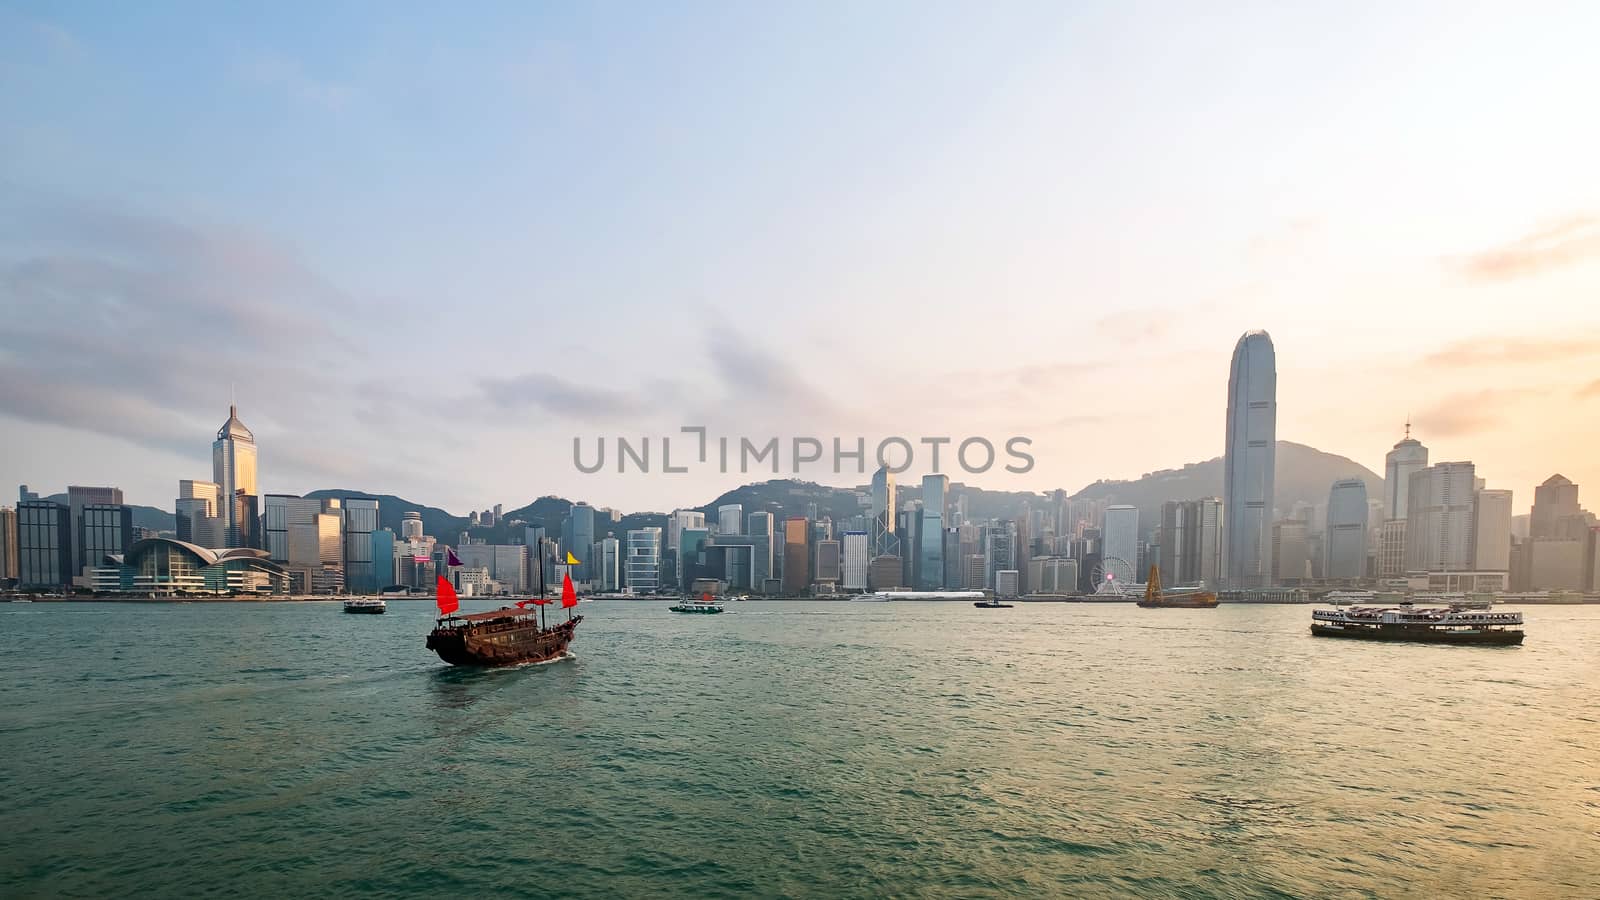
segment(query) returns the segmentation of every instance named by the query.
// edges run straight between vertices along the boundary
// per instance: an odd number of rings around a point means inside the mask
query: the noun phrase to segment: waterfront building
[[[75,585],[93,588],[93,571],[101,566],[107,556],[123,554],[134,544],[131,507],[118,503],[88,503],[81,507],[75,519],[77,528],[73,543],[78,562],[74,569]]]
[[[251,546],[243,541],[254,532],[253,524],[241,520],[241,514],[254,504],[254,499],[240,501],[240,494],[253,499],[257,494],[257,447],[252,434],[238,418],[236,406],[230,405],[229,418],[219,430],[213,446],[213,482],[219,486],[221,498],[225,499],[224,541],[227,547]]]
[[[1410,423],[1406,422],[1405,435],[1386,456],[1384,505],[1388,519],[1405,519],[1409,514],[1409,490],[1411,475],[1428,467],[1429,455],[1428,448],[1412,437]]]
[[[266,558],[266,551],[253,548],[205,548],[168,538],[156,537],[135,541],[124,554],[111,555],[94,571],[95,589],[99,591],[168,595],[176,593],[247,594],[282,594],[288,589],[288,577],[281,566]]]
[[[1472,528],[1473,538],[1472,558],[1474,570],[1509,572],[1510,564],[1511,530],[1513,492],[1509,490],[1483,490],[1475,491]]]
[[[810,536],[810,527],[806,518],[793,516],[786,519],[784,525],[784,543],[782,585],[784,593],[797,595],[805,591],[811,580],[809,568],[810,552],[809,542]]]
[[[917,575],[920,568],[920,533],[921,525],[920,500],[912,499],[903,502],[897,517],[896,537],[903,552],[900,556],[902,563],[902,579],[900,583],[912,588],[919,583]]]
[[[344,498],[342,503],[343,513],[342,525],[344,548],[342,563],[345,575],[346,588],[351,592],[365,594],[375,593],[390,583],[385,577],[381,579],[372,535],[378,530],[379,516],[379,501],[374,498]]]
[[[100,564],[99,558],[89,556],[90,551],[84,546],[82,538],[83,524],[83,510],[89,505],[112,506],[122,505],[124,501],[121,488],[111,487],[69,485],[67,489],[70,527],[72,532],[73,547],[71,566],[74,577],[79,577],[87,567]],[[125,545],[114,552],[127,549]]]
[[[405,541],[420,541],[424,535],[424,529],[420,511],[405,511],[402,516],[400,538]]]
[[[895,475],[885,467],[881,466],[872,477],[870,489],[870,511],[872,522],[869,530],[873,557],[888,556],[900,556],[900,550],[896,519],[897,511],[896,500]]]
[[[59,588],[68,584],[72,576],[73,549],[70,506],[44,500],[20,501],[17,507],[18,561],[18,586],[23,587]]]
[[[700,529],[705,527],[706,523],[705,514],[699,510],[677,509],[672,512],[668,519],[667,534],[667,549],[671,551],[679,551],[681,544],[681,532],[685,529]]]
[[[1331,579],[1352,580],[1365,578],[1368,549],[1367,527],[1369,512],[1365,482],[1360,479],[1340,479],[1331,485],[1327,507],[1323,545],[1323,577]]]
[[[1406,572],[1472,571],[1472,516],[1476,483],[1475,466],[1470,462],[1442,462],[1414,472],[1407,489]]]
[[[651,526],[626,532],[627,547],[626,566],[625,572],[628,588],[636,593],[656,593],[661,589],[660,574],[663,535],[660,527]]]
[[[1273,514],[1276,424],[1276,354],[1269,334],[1259,330],[1245,333],[1237,342],[1231,362],[1228,395],[1224,465],[1224,556],[1226,583],[1239,589],[1264,587],[1271,570],[1270,524]]]
[[[742,504],[725,504],[718,507],[718,534],[734,535],[743,533],[743,513]]]
[[[995,596],[1002,598],[1016,598],[1019,594],[1019,571],[1014,569],[1003,569],[995,572]]]
[[[1309,578],[1311,573],[1309,538],[1307,523],[1299,520],[1281,520],[1273,524],[1271,532],[1271,578],[1274,586],[1291,586],[1300,584]]]
[[[816,542],[814,575],[813,583],[838,585],[842,577],[842,549],[839,541],[829,539]]]
[[[1517,589],[1535,591],[1579,591],[1587,589],[1586,556],[1588,540],[1576,538],[1536,537],[1524,542],[1520,548],[1526,559],[1526,573],[1525,584],[1514,585]]]
[[[841,585],[846,590],[865,591],[868,587],[868,578],[870,546],[870,534],[862,529],[843,532],[842,551],[843,555]]]
[[[1036,594],[1072,594],[1078,592],[1079,574],[1077,561],[1070,558],[1054,556],[1043,556],[1030,559],[1030,571],[1028,581],[1028,592]]]
[[[1139,509],[1130,505],[1114,505],[1105,508],[1102,547],[1102,559],[1118,559],[1124,561],[1141,583],[1145,576],[1139,570]]]
[[[959,527],[948,527],[944,528],[942,553],[943,569],[942,584],[947,588],[958,588],[962,583],[961,560],[961,532]]]
[[[867,580],[869,590],[876,591],[889,590],[908,587],[901,579],[903,571],[901,558],[891,555],[882,555],[873,558],[869,563]]]
[[[10,585],[18,579],[18,556],[19,552],[17,514],[15,509],[9,506],[0,506],[0,585]]]
[[[944,567],[943,556],[944,527],[943,523],[949,484],[948,476],[941,474],[929,474],[922,479],[923,495],[920,529],[920,555],[917,586],[923,590],[939,590],[943,588]]]

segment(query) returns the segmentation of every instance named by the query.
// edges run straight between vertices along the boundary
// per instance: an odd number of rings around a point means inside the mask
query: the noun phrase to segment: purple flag
[[[451,548],[447,548],[447,566],[459,567],[463,565],[457,556]]]

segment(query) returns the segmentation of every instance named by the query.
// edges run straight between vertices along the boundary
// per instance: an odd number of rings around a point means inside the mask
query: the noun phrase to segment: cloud
[[[1161,338],[1170,333],[1175,313],[1170,310],[1148,310],[1126,310],[1110,314],[1101,318],[1094,323],[1095,329],[1103,339],[1126,342]]]
[[[1600,380],[1595,380],[1577,391],[1576,396],[1581,399],[1585,399],[1595,397],[1600,397]]]
[[[1448,264],[1470,279],[1482,281],[1498,281],[1531,276],[1600,256],[1600,218],[1593,215],[1577,215],[1551,224],[1503,246],[1480,252],[1466,257],[1447,260]]]
[[[483,397],[497,410],[538,409],[551,416],[583,421],[603,421],[629,418],[646,414],[676,389],[665,383],[659,383],[634,392],[624,392],[597,386],[573,383],[555,375],[535,372],[508,377],[479,379],[478,384]]]
[[[724,325],[714,325],[707,331],[706,343],[712,370],[723,395],[730,401],[752,409],[781,415],[814,418],[840,418],[844,411],[782,357],[758,348],[753,339]]]
[[[350,86],[329,80],[318,79],[309,74],[298,60],[273,54],[260,54],[240,61],[237,65],[237,72],[243,79],[262,87],[280,90],[297,99],[333,111],[341,110],[355,97],[355,91]]]
[[[1423,362],[1425,366],[1473,366],[1555,362],[1591,356],[1600,355],[1600,334],[1575,336],[1542,338],[1489,336],[1455,342],[1428,355]]]
[[[1448,396],[1434,406],[1412,417],[1418,431],[1434,437],[1444,438],[1474,434],[1497,429],[1507,424],[1514,401],[1530,393],[1524,390],[1487,389],[1482,391],[1459,393]]]
[[[0,334],[0,411],[26,421],[61,426],[126,439],[146,447],[194,455],[202,451],[223,417],[231,383],[247,398],[271,398],[256,407],[252,429],[271,431],[269,409],[293,410],[306,445],[320,448],[323,436],[343,428],[362,403],[359,374],[370,356],[344,314],[350,297],[304,264],[293,250],[262,235],[220,226],[199,226],[118,211],[68,205],[34,205],[0,195],[0,291],[8,322]]]

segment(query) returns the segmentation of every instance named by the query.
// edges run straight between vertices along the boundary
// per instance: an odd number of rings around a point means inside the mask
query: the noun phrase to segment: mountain
[[[1151,528],[1157,523],[1161,504],[1168,500],[1182,500],[1221,496],[1224,488],[1223,459],[1218,457],[1175,469],[1151,472],[1136,480],[1095,482],[1073,495],[1075,499],[1100,499],[1139,507],[1141,528]],[[1359,478],[1366,483],[1369,500],[1383,497],[1383,479],[1367,468],[1347,458],[1289,441],[1277,441],[1274,504],[1284,515],[1298,502],[1325,505],[1332,482],[1346,478]]]
[[[398,532],[403,512],[414,510],[422,513],[425,532],[452,544],[461,532],[470,530],[475,540],[497,543],[521,542],[527,526],[542,526],[556,539],[574,501],[551,495],[504,512],[502,522],[492,527],[468,526],[469,519],[390,495],[348,490],[318,490],[307,497],[354,497],[379,499],[380,525]],[[816,514],[838,522],[866,513],[866,484],[846,489],[794,479],[776,479],[738,486],[697,509],[705,513],[708,522],[715,523],[719,506],[739,503],[745,516],[760,510],[774,513],[776,530],[784,517]],[[1156,527],[1162,502],[1222,495],[1223,465],[1220,457],[1174,469],[1157,471],[1132,480],[1094,482],[1071,496],[1075,499],[1100,499],[1139,507],[1142,531]],[[1350,459],[1293,442],[1277,442],[1275,504],[1285,514],[1297,502],[1325,504],[1331,483],[1342,478],[1360,478],[1366,483],[1369,498],[1381,498],[1383,483],[1380,476]],[[1037,509],[1050,501],[1046,493],[985,490],[954,481],[950,486],[950,501],[965,496],[969,516],[975,520],[1016,517],[1025,503]],[[597,511],[596,538],[612,534],[620,539],[630,530],[652,526],[665,527],[666,514],[654,512],[629,513],[611,521],[604,511]],[[897,486],[900,503],[920,496],[920,478]],[[171,514],[165,514],[170,529]]]
[[[362,491],[339,489],[324,489],[306,493],[304,497],[320,499],[333,498],[378,499],[379,527],[391,529],[397,536],[401,530],[400,525],[404,512],[415,511],[421,513],[425,533],[453,543],[460,532],[468,529],[468,518],[453,515],[444,510],[413,502],[394,495],[366,493]]]

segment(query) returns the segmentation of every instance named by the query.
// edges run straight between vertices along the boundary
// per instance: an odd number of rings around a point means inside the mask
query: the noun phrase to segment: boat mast
[[[540,629],[544,630],[544,604],[546,587],[544,574],[545,562],[543,551],[543,545],[546,539],[541,535],[538,539],[538,546],[539,596],[540,603],[536,604],[539,614]]]

